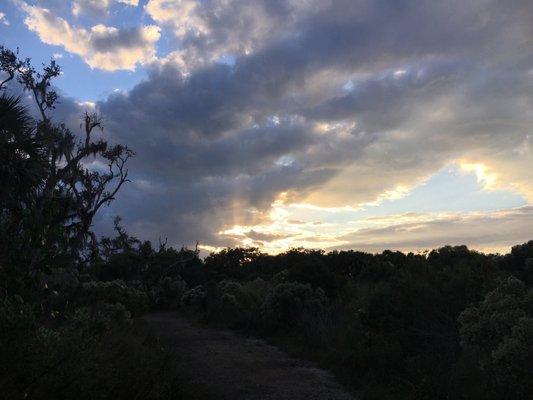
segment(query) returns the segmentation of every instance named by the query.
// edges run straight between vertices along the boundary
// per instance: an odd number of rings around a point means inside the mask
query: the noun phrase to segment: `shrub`
[[[21,298],[9,297],[0,302],[0,361],[0,377],[9,377],[11,371],[15,370],[19,370],[28,349],[28,345],[37,326],[36,322],[37,318],[32,307],[24,303]]]
[[[93,306],[99,305],[103,303],[112,304],[120,303],[129,311],[134,315],[138,315],[144,312],[148,309],[148,296],[142,291],[128,286],[121,280],[108,281],[110,282],[94,281],[87,282],[82,284],[81,303]]]
[[[267,293],[268,287],[266,282],[259,278],[255,280],[243,283],[228,280],[220,281],[217,285],[219,300],[208,303],[210,318],[227,327],[249,329],[258,322],[261,311],[261,306]]]
[[[220,291],[224,294],[237,295],[241,289],[241,284],[238,282],[230,280],[224,280],[220,282],[217,285]]]
[[[301,319],[303,313],[308,313],[312,314],[317,313],[323,309],[327,302],[327,297],[322,289],[313,290],[310,284],[304,284],[296,282],[278,284],[274,287],[266,297],[262,307],[262,316],[265,323],[272,329],[289,329],[295,327]]]
[[[324,290],[328,297],[331,297],[336,294],[340,285],[332,271],[328,268],[322,260],[314,258],[309,258],[299,262],[298,262],[287,271],[286,280],[291,281],[310,284],[315,289],[320,288]]]
[[[485,298],[480,304],[469,307],[459,316],[461,345],[466,355],[470,357],[470,362],[480,373],[474,376],[477,382],[467,382],[466,386],[483,387],[489,390],[482,395],[486,398],[507,398],[507,393],[513,393],[516,399],[525,399],[533,388],[533,381],[530,368],[533,357],[533,317],[532,313],[533,305],[533,294],[522,281],[512,276],[500,283],[496,289],[488,293]]]
[[[183,304],[190,306],[204,306],[206,298],[206,293],[204,287],[200,285],[186,291],[183,295],[182,300]]]
[[[186,291],[186,283],[181,279],[179,277],[174,279],[170,277],[165,277],[160,279],[156,286],[153,287],[150,292],[151,302],[158,308],[168,310],[174,310],[179,308],[182,304],[182,299]]]
[[[87,307],[83,307],[76,309],[70,319],[71,328],[92,335],[97,335],[110,329],[115,326],[121,326],[127,324],[131,324],[131,313],[120,303],[111,304],[103,303],[99,307],[91,309]]]
[[[32,330],[35,323],[36,319],[33,309],[30,305],[24,303],[23,299],[18,296],[6,297],[0,304],[0,344],[2,349],[11,335],[15,338],[21,333],[27,332]]]
[[[2,387],[1,398],[16,399],[20,398],[37,399],[69,399],[74,398],[82,400],[107,399],[111,394],[114,399],[130,399],[138,396],[148,399],[170,399],[179,394],[179,389],[176,385],[175,372],[171,370],[173,364],[168,362],[170,355],[167,349],[153,339],[139,326],[132,326],[132,321],[127,319],[128,313],[121,304],[90,309],[86,307],[78,309],[58,326],[52,327],[39,326],[31,322],[32,317],[23,315],[15,325],[24,326],[25,330],[17,340],[18,346],[15,351],[5,347],[3,342],[0,347]],[[0,318],[12,312],[0,305]],[[11,357],[5,351],[11,351]]]
[[[238,297],[239,302],[243,308],[250,310],[250,312],[260,315],[261,307],[268,293],[269,285],[262,278],[257,278],[257,279],[247,282],[241,286]]]

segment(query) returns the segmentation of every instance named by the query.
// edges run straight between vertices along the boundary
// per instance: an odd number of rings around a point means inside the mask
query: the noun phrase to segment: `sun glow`
[[[496,173],[491,171],[488,166],[482,163],[478,163],[458,162],[462,170],[468,172],[474,172],[479,183],[483,184],[483,189],[488,190],[492,190],[496,189],[498,182],[498,177]]]
[[[218,232],[223,239],[230,239],[238,246],[253,246],[270,253],[279,253],[296,247],[315,248],[347,248],[351,246],[372,251],[380,249],[380,241],[393,248],[409,251],[419,251],[426,247],[423,239],[434,238],[436,242],[443,239],[439,235],[458,235],[469,235],[469,231],[482,233],[490,229],[491,221],[503,221],[507,218],[515,218],[514,211],[508,215],[497,209],[477,212],[473,210],[456,211],[452,204],[447,203],[446,196],[427,199],[429,189],[441,184],[448,191],[462,193],[466,190],[479,199],[474,201],[496,199],[504,193],[515,193],[511,182],[504,185],[501,176],[485,163],[461,159],[451,163],[437,173],[423,177],[411,186],[401,185],[385,190],[376,196],[374,200],[352,205],[323,206],[304,198],[299,201],[287,193],[280,193],[275,201],[270,205],[270,210],[253,223],[243,224],[235,223]],[[435,203],[433,209],[409,209],[404,206],[411,201],[416,203],[422,200]],[[501,245],[478,246],[479,250],[507,251],[505,243]],[[403,237],[410,237],[415,245],[409,246],[399,241]],[[476,178],[475,183],[465,177],[461,178],[464,173]],[[463,224],[470,227],[465,230],[459,227]],[[473,185],[465,190],[464,184]]]

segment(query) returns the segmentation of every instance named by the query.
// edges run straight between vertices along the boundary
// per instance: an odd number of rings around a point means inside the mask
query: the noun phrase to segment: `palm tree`
[[[3,92],[0,97],[0,206],[3,214],[9,210],[13,211],[18,208],[25,208],[30,206],[34,200],[36,192],[41,185],[46,174],[46,162],[42,147],[35,136],[36,123],[31,117],[27,108],[22,105],[20,98],[7,95]]]

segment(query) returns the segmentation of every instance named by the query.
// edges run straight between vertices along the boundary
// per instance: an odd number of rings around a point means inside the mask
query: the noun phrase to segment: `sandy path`
[[[158,313],[149,315],[144,318],[155,330],[159,337],[174,348],[179,359],[178,373],[185,383],[186,399],[209,399],[256,400],[260,399],[293,400],[354,400],[333,379],[328,372],[317,368],[310,363],[292,358],[275,347],[267,344],[261,340],[245,337],[230,331],[214,330],[196,326],[172,313]]]

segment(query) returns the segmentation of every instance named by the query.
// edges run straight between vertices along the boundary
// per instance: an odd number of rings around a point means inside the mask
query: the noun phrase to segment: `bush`
[[[300,321],[303,313],[315,314],[321,311],[327,303],[327,297],[322,289],[313,290],[310,284],[304,284],[296,282],[282,283],[274,287],[266,297],[262,307],[262,317],[265,324],[274,330],[294,328]]]
[[[34,316],[19,313],[25,309],[19,305],[15,314],[13,306],[0,306],[0,319],[13,321],[9,327],[11,334],[20,328],[18,340],[10,343],[17,344],[16,348],[7,347],[3,339],[0,347],[2,391],[0,398],[13,399],[23,398],[34,399],[78,399],[82,400],[107,399],[111,394],[114,399],[129,399],[138,396],[147,399],[174,399],[180,390],[176,385],[175,373],[169,360],[173,355],[139,326],[135,325],[127,318],[129,314],[121,304],[104,306],[97,309],[80,308],[54,328],[33,324]],[[15,318],[14,314],[22,315]]]
[[[286,276],[286,280],[290,282],[291,281],[310,284],[315,289],[320,288],[324,290],[328,297],[334,296],[337,292],[340,286],[335,276],[321,259],[309,258],[299,262],[289,269]]]
[[[256,280],[243,283],[227,280],[222,281],[217,284],[216,290],[212,300],[208,303],[208,319],[215,321],[222,326],[234,328],[242,328],[248,330],[255,326],[259,320],[261,312],[261,307],[268,290],[268,285],[262,279],[258,278]]]
[[[482,393],[484,398],[510,398],[508,393],[513,393],[513,399],[526,399],[533,389],[533,381],[530,370],[533,359],[533,293],[524,283],[515,277],[511,276],[500,283],[496,289],[488,293],[485,298],[480,304],[469,307],[459,316],[461,345],[473,368],[480,372],[472,377],[475,381],[465,382],[468,387],[484,387],[487,391]],[[460,364],[466,362],[460,359]]]
[[[99,307],[95,308],[82,307],[75,310],[70,319],[71,328],[90,335],[97,335],[110,329],[115,326],[121,326],[131,324],[131,313],[120,303],[113,304],[103,303]]]
[[[261,311],[261,307],[268,293],[269,285],[262,278],[258,278],[254,280],[244,283],[241,287],[238,296],[238,300],[242,307],[249,310],[253,313],[259,315]]]
[[[189,306],[204,306],[206,299],[206,293],[204,287],[200,285],[186,291],[183,295],[182,300],[183,304]]]
[[[157,285],[152,288],[150,292],[151,301],[154,306],[160,309],[169,310],[175,310],[182,306],[182,299],[186,291],[186,283],[181,279],[179,277],[174,279],[170,277],[165,277],[160,279]]]
[[[241,289],[241,284],[238,282],[230,280],[224,280],[220,282],[217,285],[220,291],[224,294],[234,295],[234,296],[238,294]]]
[[[87,282],[82,284],[81,303],[92,306],[97,306],[103,303],[112,304],[120,303],[129,311],[134,315],[138,315],[144,312],[148,309],[148,296],[142,291],[128,286],[121,280],[108,281],[110,282],[94,281]]]

